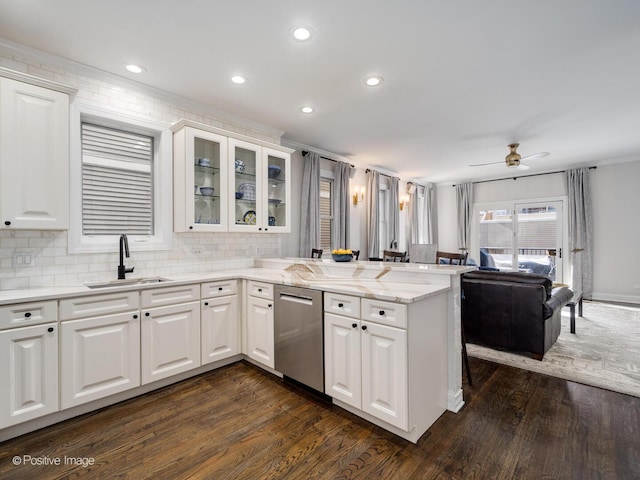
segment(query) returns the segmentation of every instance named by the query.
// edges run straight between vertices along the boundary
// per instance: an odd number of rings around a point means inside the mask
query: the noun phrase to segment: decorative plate
[[[249,210],[244,214],[243,219],[244,222],[249,225],[255,225],[256,223],[256,212],[253,210]]]

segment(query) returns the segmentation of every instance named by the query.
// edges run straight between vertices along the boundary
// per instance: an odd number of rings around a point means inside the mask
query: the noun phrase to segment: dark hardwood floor
[[[466,405],[457,415],[446,411],[415,446],[249,364],[242,362],[121,403],[0,444],[0,479],[216,479],[516,479],[640,479],[640,399],[472,358],[473,386],[464,385]],[[13,465],[14,456],[22,461],[26,454],[39,461],[60,459],[62,465]],[[65,458],[93,459],[94,464],[85,467],[64,465]]]

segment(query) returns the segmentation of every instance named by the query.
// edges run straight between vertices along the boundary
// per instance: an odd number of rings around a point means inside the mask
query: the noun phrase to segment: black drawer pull
[[[385,311],[384,310],[380,310],[379,313],[380,316],[384,316],[385,315]]]
[[[338,306],[339,308],[343,308],[344,306],[344,304],[343,303],[339,303]]]
[[[361,330],[367,330],[367,326],[365,325],[364,324],[361,328],[363,329]]]
[[[11,221],[5,221],[4,223],[6,226],[10,226],[11,225]]]
[[[137,313],[136,315],[135,313],[133,316],[133,319],[137,319],[138,317]]]
[[[218,291],[222,291],[223,289],[223,287],[219,287],[218,290]]]
[[[29,312],[27,312],[24,314],[25,318],[30,318],[32,314]]]
[[[258,288],[258,292],[261,293],[262,293],[262,288]]]
[[[52,327],[50,327],[46,330],[50,333],[54,331],[54,328]]]
[[[145,312],[145,316],[148,317],[150,316],[150,313],[149,312]]]
[[[272,308],[272,304],[268,304],[268,307],[271,308]]]
[[[353,323],[352,326],[353,328],[357,328],[357,323]]]
[[[204,302],[204,305],[207,306],[209,305],[209,302]]]

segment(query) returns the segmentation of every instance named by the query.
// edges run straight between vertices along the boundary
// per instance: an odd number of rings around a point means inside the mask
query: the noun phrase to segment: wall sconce
[[[360,203],[364,201],[365,191],[365,187],[363,186],[357,187],[359,186],[355,186],[353,190],[353,196],[352,194],[353,201],[353,205],[357,206],[359,202]]]
[[[407,195],[402,195],[404,196],[400,197],[400,203],[399,207],[401,211],[405,209],[403,208],[408,205],[409,201],[409,196]]]

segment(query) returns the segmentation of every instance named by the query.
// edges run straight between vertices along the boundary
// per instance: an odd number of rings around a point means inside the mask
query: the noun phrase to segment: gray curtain
[[[350,202],[349,183],[351,167],[349,163],[338,161],[335,168],[334,175],[334,191],[332,197],[332,210],[334,218],[334,227],[332,230],[332,249],[344,248],[346,249],[350,248],[349,232],[350,220]]]
[[[408,217],[410,232],[410,244],[416,244],[421,243],[433,245],[436,233],[436,227],[435,223],[436,217],[435,186],[430,183],[425,186],[413,183],[417,187],[410,195],[410,208]],[[422,215],[419,214],[422,210]]]
[[[568,200],[568,228],[570,256],[572,275],[571,284],[574,291],[582,291],[584,298],[591,298],[593,287],[593,260],[592,237],[593,232],[592,201],[588,167],[579,169],[567,170],[564,175],[567,188]]]
[[[389,197],[390,206],[388,232],[388,238],[390,242],[389,247],[398,248],[399,238],[399,177],[390,177],[389,182],[389,187],[390,199]]]
[[[319,248],[320,240],[320,155],[314,152],[309,152],[305,158],[302,182],[301,201],[300,236],[299,257],[306,258],[310,257],[312,248]]]
[[[367,241],[368,250],[367,257],[379,257],[380,253],[379,234],[378,230],[379,216],[379,173],[370,169],[367,173],[367,234],[368,232]]]
[[[470,183],[456,185],[456,198],[458,222],[458,241],[460,249],[469,249],[471,220],[473,197],[473,184]]]

